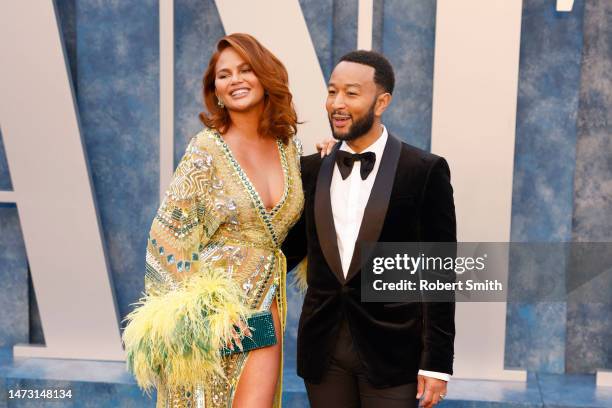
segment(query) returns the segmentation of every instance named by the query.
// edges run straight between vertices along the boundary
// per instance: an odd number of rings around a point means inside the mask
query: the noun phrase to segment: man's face
[[[329,80],[326,107],[334,138],[341,140],[353,140],[368,132],[373,126],[378,89],[374,79],[374,67],[352,62],[342,61],[334,69]]]

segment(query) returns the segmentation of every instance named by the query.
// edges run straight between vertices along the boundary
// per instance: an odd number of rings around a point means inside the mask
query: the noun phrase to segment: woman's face
[[[223,102],[228,110],[233,111],[246,112],[263,104],[264,94],[264,89],[251,67],[231,46],[222,51],[216,64],[215,82],[216,94]]]

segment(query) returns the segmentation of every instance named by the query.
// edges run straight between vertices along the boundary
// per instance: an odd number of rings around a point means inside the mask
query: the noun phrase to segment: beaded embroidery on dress
[[[176,170],[170,186],[153,222],[148,239],[146,257],[145,289],[146,295],[163,303],[171,292],[184,289],[184,282],[203,280],[208,294],[217,289],[223,296],[212,296],[230,302],[241,302],[240,307],[228,306],[227,320],[247,310],[254,311],[269,310],[273,301],[277,303],[283,333],[286,317],[286,263],[280,247],[289,230],[299,218],[304,204],[299,162],[301,147],[298,140],[294,138],[286,145],[277,141],[284,177],[284,192],[281,200],[272,210],[267,210],[257,192],[219,133],[212,129],[205,129],[192,138]],[[124,333],[124,341],[128,355],[128,365],[141,386],[145,389],[153,383],[157,391],[157,407],[231,407],[235,389],[248,357],[248,352],[220,357],[214,347],[224,339],[210,338],[215,333],[226,334],[222,325],[196,339],[190,344],[175,347],[174,343],[163,343],[161,353],[156,352],[161,348],[149,338],[154,331],[146,319],[156,320],[136,309],[127,319],[129,323]],[[162,363],[170,361],[168,355],[184,346],[193,352],[195,344],[202,345],[197,351],[206,363],[210,362],[211,370],[205,370],[202,378],[193,378],[192,373],[182,373],[176,368],[170,373]],[[280,408],[282,364],[274,406]],[[226,279],[217,286],[207,284],[214,279],[219,280],[219,270]],[[173,361],[174,367],[184,367],[181,357]],[[152,366],[150,360],[159,355],[160,364]],[[218,310],[225,307],[205,303],[206,307]],[[203,314],[209,317],[215,311],[207,310]],[[151,299],[143,299],[140,304],[145,304]],[[180,384],[183,377],[186,385]]]

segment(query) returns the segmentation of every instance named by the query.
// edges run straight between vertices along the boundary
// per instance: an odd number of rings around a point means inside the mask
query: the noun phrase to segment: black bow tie
[[[360,161],[361,163],[360,172],[362,180],[365,180],[371,172],[374,166],[376,160],[376,156],[374,152],[357,153],[353,154],[343,150],[338,150],[336,154],[336,162],[343,180],[349,176],[352,170],[355,161]]]

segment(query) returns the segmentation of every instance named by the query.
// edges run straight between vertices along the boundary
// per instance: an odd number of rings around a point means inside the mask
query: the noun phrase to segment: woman
[[[279,248],[289,229],[299,218],[304,202],[299,168],[300,146],[295,137],[297,118],[288,87],[288,76],[283,64],[254,38],[245,34],[233,34],[222,38],[218,43],[203,79],[205,105],[208,111],[199,115],[206,127],[191,140],[153,222],[147,245],[145,286],[146,294],[135,311],[130,314],[124,336],[129,366],[140,386],[146,389],[157,388],[157,407],[260,407],[281,406],[282,344],[286,313],[285,286],[286,263]],[[234,339],[236,346],[241,347],[240,340],[252,335],[243,321],[257,311],[271,311],[277,344],[248,351],[221,356],[220,350]]]

